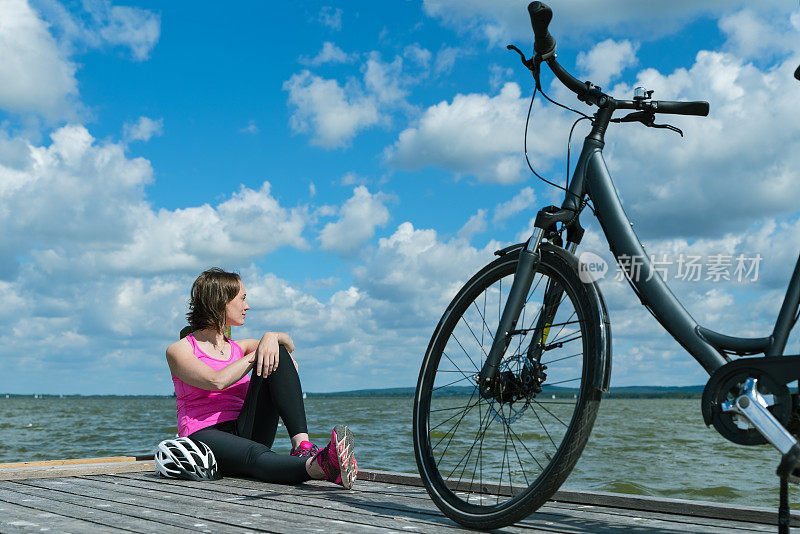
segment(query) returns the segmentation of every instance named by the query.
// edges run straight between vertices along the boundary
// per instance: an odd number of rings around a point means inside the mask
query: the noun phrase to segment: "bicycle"
[[[783,455],[777,471],[781,481],[780,530],[788,533],[787,480],[797,481],[794,470],[800,458],[798,405],[800,396],[786,386],[800,377],[800,356],[783,356],[788,334],[800,316],[800,257],[796,265],[772,334],[759,339],[727,336],[698,325],[654,270],[624,210],[603,159],[604,135],[611,122],[639,122],[646,126],[679,130],[673,126],[655,123],[656,114],[707,116],[708,102],[653,101],[651,92],[638,88],[632,100],[615,99],[590,82],[580,82],[556,61],[555,41],[547,29],[553,12],[539,1],[528,6],[535,38],[533,58],[529,59],[511,44],[531,73],[540,90],[540,65],[545,62],[556,77],[582,101],[597,108],[561,206],[544,207],[536,216],[533,235],[526,241],[495,252],[498,258],[481,269],[455,296],[435,328],[424,357],[414,399],[413,434],[416,462],[427,492],[441,511],[455,521],[470,528],[491,529],[506,526],[530,515],[553,495],[570,473],[587,443],[603,392],[608,392],[611,369],[611,323],[600,289],[592,279],[582,279],[575,253],[584,233],[579,217],[590,201],[615,258],[640,258],[638,277],[625,270],[630,287],[656,319],[710,375],[701,400],[703,420],[731,442],[747,445],[770,443]],[[628,110],[627,116],[612,117],[618,110]]]

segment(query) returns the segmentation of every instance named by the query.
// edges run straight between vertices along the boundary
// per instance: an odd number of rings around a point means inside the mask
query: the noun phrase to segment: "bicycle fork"
[[[514,334],[517,321],[524,305],[534,277],[536,264],[539,260],[538,249],[543,237],[543,230],[538,228],[535,233],[521,250],[513,282],[490,350],[478,377],[479,393],[486,398],[492,397],[498,386],[499,379],[498,371],[501,360],[507,349]]]

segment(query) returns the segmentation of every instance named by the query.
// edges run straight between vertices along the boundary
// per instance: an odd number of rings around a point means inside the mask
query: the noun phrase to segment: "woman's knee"
[[[283,371],[296,372],[296,369],[294,365],[294,362],[287,349],[282,345],[280,345],[278,370]]]

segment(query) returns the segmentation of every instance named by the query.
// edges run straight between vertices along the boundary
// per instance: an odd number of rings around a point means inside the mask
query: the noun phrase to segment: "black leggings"
[[[266,377],[258,376],[254,367],[244,403],[237,420],[222,422],[195,432],[188,437],[205,443],[213,452],[222,476],[249,476],[268,482],[295,484],[311,479],[305,468],[306,459],[273,452],[271,448],[277,431],[278,417],[282,419],[290,436],[308,432],[299,377],[289,354],[281,345],[278,368]]]

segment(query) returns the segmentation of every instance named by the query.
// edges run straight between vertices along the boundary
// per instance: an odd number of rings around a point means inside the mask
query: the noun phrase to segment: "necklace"
[[[218,348],[213,342],[209,341],[203,341],[210,344],[215,351],[219,351],[220,355],[224,356],[225,354],[223,349],[224,347],[225,341],[223,337],[223,348]]]
[[[214,349],[219,351],[220,355],[225,355],[224,350],[223,351],[225,340],[224,342],[224,337],[222,346],[223,348],[220,348],[216,347],[212,342],[212,346]]]

